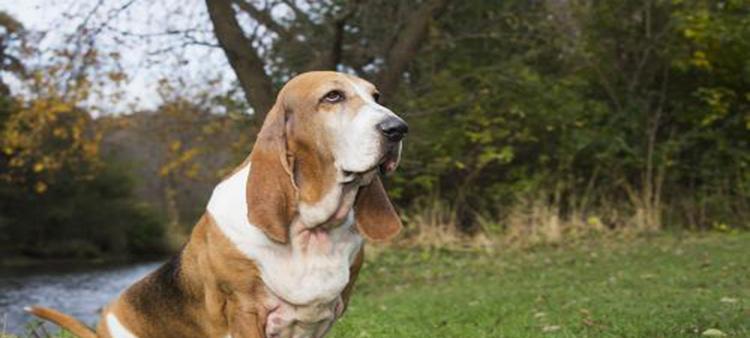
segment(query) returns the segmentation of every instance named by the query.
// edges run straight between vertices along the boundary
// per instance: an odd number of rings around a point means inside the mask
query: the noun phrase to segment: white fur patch
[[[295,235],[287,246],[272,241],[257,227],[249,223],[247,216],[246,185],[251,166],[249,164],[215,187],[207,208],[221,230],[239,250],[258,265],[263,281],[272,292],[285,301],[293,304],[302,305],[316,304],[321,302],[330,303],[339,296],[349,281],[349,269],[364,240],[354,228],[354,216],[351,210],[346,220],[342,225],[330,230],[325,244],[315,248],[307,247],[303,248],[295,242]]]
[[[330,187],[331,189],[325,193],[321,200],[314,204],[309,204],[302,202],[299,205],[299,211],[300,217],[303,223],[309,226],[313,226],[321,224],[330,218],[339,206],[342,196],[342,189],[337,189],[334,187]]]
[[[359,111],[349,114],[330,114],[326,120],[326,124],[333,138],[333,150],[336,161],[336,166],[340,169],[355,172],[363,172],[374,168],[384,154],[383,144],[384,140],[376,125],[390,118],[399,118],[387,108],[375,102],[367,87],[346,78],[356,96],[360,97],[364,102]]]
[[[109,313],[106,317],[107,325],[109,331],[112,338],[139,338],[131,332],[126,328],[124,327],[113,313]]]

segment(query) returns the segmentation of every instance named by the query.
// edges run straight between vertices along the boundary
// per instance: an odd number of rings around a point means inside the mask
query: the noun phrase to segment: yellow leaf
[[[47,189],[47,185],[43,182],[40,181],[35,184],[35,188],[34,188],[37,193],[40,194],[44,193]]]
[[[698,68],[709,69],[710,71],[711,67],[711,64],[707,58],[705,52],[701,51],[695,51],[691,60],[691,63]]]
[[[70,106],[65,103],[60,102],[56,102],[49,110],[50,113],[56,113],[65,112],[70,110]]]
[[[181,142],[179,140],[175,140],[170,144],[170,148],[172,151],[176,151],[180,149],[181,145]]]
[[[61,138],[65,138],[67,137],[67,133],[65,129],[61,127],[57,127],[53,129],[53,135],[56,137]]]
[[[22,159],[18,157],[15,157],[10,160],[9,165],[12,167],[22,167],[25,163],[26,162]]]
[[[166,165],[161,168],[159,172],[159,175],[163,177],[168,175],[171,171],[171,165]]]

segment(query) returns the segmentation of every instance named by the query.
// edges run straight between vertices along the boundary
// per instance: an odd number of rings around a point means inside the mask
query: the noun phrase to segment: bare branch
[[[300,19],[305,22],[304,23],[308,25],[312,26],[316,25],[310,19],[305,12],[300,9],[294,2],[294,0],[282,0],[282,2],[290,8],[294,12],[295,16],[296,19]]]
[[[340,62],[341,63],[344,40],[344,29],[348,20],[359,10],[359,1],[355,0],[341,13],[332,17],[331,21],[332,33],[331,43],[328,50],[322,53],[312,62],[308,65],[307,69],[316,69],[335,70]]]
[[[271,31],[277,34],[282,38],[289,41],[295,41],[294,36],[292,33],[276,21],[273,18],[269,12],[265,10],[261,10],[244,0],[232,0],[241,10],[245,12],[258,22]]]

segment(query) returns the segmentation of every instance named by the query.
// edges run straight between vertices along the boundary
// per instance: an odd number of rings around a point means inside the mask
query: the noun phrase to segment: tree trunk
[[[254,111],[255,123],[258,125],[262,124],[266,114],[274,104],[275,98],[272,80],[266,73],[264,67],[264,62],[253,47],[251,39],[247,38],[237,20],[231,0],[206,0],[208,10],[214,29],[215,35],[237,77],[245,95],[247,101]]]
[[[252,39],[248,38],[237,21],[233,0],[206,0],[209,14],[219,44],[224,51],[244,91],[246,99],[257,115],[256,122],[260,126],[266,113],[273,105],[275,96],[272,80],[265,71],[265,63],[252,44]],[[442,12],[448,4],[448,0],[429,0],[424,2],[412,13],[395,41],[383,54],[385,65],[376,77],[375,83],[386,97],[394,93],[408,64],[415,58],[428,33],[430,22]],[[332,26],[332,34],[330,42],[324,50],[319,50],[320,57],[307,65],[307,69],[326,69],[335,70],[342,60],[346,21],[357,11],[356,4],[341,15],[324,24]],[[256,21],[284,38],[280,43],[301,43],[293,39],[295,35],[286,28],[277,24],[269,14],[256,8],[250,3],[236,0],[241,10],[249,15]]]
[[[430,21],[434,18],[438,17],[445,8],[447,4],[447,0],[431,0],[425,2],[416,10],[410,16],[407,24],[399,35],[399,37],[387,53],[385,67],[378,76],[376,83],[381,93],[386,97],[392,96],[400,83],[401,77],[409,63],[414,59],[422,43],[426,38],[429,28]]]

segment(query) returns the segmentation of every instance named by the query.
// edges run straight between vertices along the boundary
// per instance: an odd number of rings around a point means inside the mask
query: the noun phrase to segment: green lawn
[[[750,337],[750,233],[677,236],[665,235],[628,241],[606,240],[555,248],[548,247],[527,251],[515,251],[490,254],[393,250],[384,252],[368,262],[359,278],[349,310],[333,329],[332,337],[674,337],[707,336],[705,330],[716,329],[730,337]]]
[[[371,256],[361,272],[348,313],[334,327],[330,337],[537,337],[691,337],[708,336],[705,330],[714,329],[730,337],[750,337],[750,233],[738,234],[666,235],[630,240],[591,240],[577,245],[501,251],[495,254],[395,249]]]

